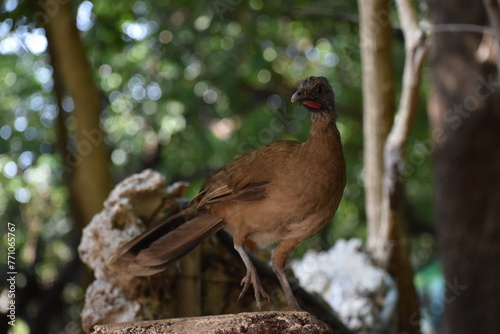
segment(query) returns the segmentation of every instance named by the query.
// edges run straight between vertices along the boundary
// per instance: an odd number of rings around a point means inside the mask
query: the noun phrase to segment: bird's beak
[[[307,96],[305,92],[301,89],[298,89],[293,95],[291,99],[292,104],[294,102],[300,101],[299,102],[305,98]]]
[[[299,102],[308,107],[311,109],[320,109],[324,106],[322,104],[314,101],[314,99],[311,99],[305,91],[301,89],[298,89],[293,95],[291,99],[291,102]]]

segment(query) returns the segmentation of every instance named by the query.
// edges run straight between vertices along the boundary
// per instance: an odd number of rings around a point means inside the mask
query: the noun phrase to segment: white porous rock
[[[301,260],[292,261],[291,266],[302,287],[310,292],[319,294],[327,301],[347,327],[359,333],[369,333],[377,324],[383,305],[383,301],[388,289],[386,278],[387,274],[382,270],[374,265],[367,254],[363,250],[363,245],[361,239],[352,239],[350,240],[340,240],[329,250],[324,252],[308,251]]]

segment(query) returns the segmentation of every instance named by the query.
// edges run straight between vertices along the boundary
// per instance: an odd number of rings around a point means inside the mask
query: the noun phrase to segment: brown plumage
[[[299,309],[283,270],[288,259],[297,245],[320,231],[335,214],[341,199],[345,185],[345,164],[339,132],[336,126],[336,116],[333,89],[324,77],[310,77],[300,83],[298,89],[292,97],[292,102],[300,102],[311,112],[312,124],[308,140],[303,143],[292,141],[278,141],[237,157],[234,161],[222,168],[204,182],[198,195],[191,201],[189,208],[171,217],[152,229],[142,234],[124,246],[110,259],[109,264],[114,269],[129,272],[139,276],[151,275],[160,271],[195,247],[200,241],[223,228],[234,233],[234,245],[246,266],[247,273],[242,282],[243,287],[240,298],[252,284],[257,304],[261,306],[261,297],[269,299],[261,284],[244,246],[247,239],[262,243],[280,241],[272,256],[273,267],[288,300],[288,309]]]

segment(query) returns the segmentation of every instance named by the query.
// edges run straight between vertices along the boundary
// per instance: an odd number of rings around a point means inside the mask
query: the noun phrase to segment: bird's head
[[[290,102],[298,102],[304,105],[310,112],[325,111],[334,111],[334,93],[331,86],[325,77],[318,77],[312,76],[299,83],[298,90],[293,95]]]

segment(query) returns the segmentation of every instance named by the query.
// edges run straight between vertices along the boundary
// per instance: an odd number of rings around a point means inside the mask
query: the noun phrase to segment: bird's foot
[[[270,303],[270,297],[267,293],[262,286],[255,270],[250,270],[242,280],[241,283],[243,286],[242,290],[238,298],[238,300],[245,294],[251,284],[252,286],[253,284],[254,294],[256,301],[257,306],[260,310],[262,305],[261,301],[261,297],[265,298]]]

